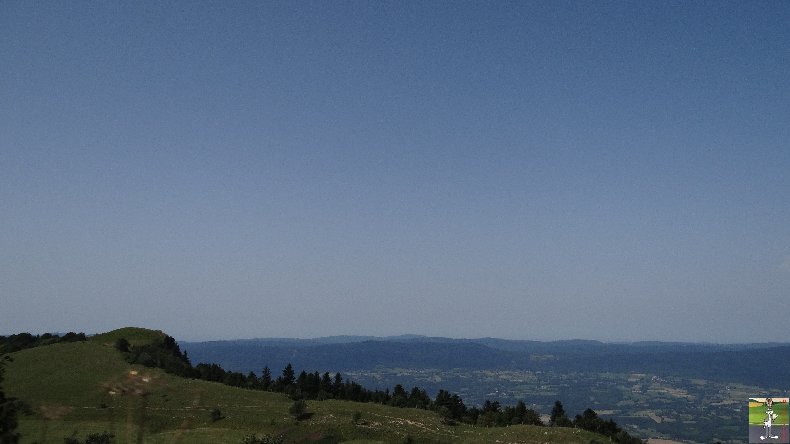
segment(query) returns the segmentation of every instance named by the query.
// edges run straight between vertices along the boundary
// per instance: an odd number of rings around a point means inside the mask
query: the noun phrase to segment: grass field
[[[749,425],[762,425],[766,417],[766,408],[764,403],[750,401],[749,406]],[[790,418],[788,415],[788,402],[773,402],[773,412],[779,416],[775,419],[773,424],[778,425],[783,425],[790,424]]]
[[[309,420],[296,421],[287,413],[292,401],[282,394],[247,390],[209,382],[176,377],[155,369],[129,365],[112,345],[118,337],[124,337],[134,345],[157,339],[162,333],[139,329],[125,329],[94,337],[86,342],[54,344],[12,353],[13,362],[8,365],[4,387],[8,395],[19,398],[30,407],[30,414],[19,416],[23,442],[62,443],[64,438],[75,434],[82,438],[91,433],[109,432],[115,435],[117,444],[138,442],[138,435],[146,443],[239,443],[249,434],[285,435],[287,442],[405,442],[409,438],[416,442],[455,443],[493,442],[530,443],[587,443],[594,439],[605,441],[601,436],[579,430],[528,426],[513,426],[505,428],[482,428],[465,425],[447,426],[433,412],[343,401],[308,401]],[[218,408],[223,418],[212,422],[211,412]],[[361,420],[356,423],[352,421],[355,412],[361,412]]]

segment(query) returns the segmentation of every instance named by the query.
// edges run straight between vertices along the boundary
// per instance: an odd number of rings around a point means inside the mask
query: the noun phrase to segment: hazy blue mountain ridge
[[[785,362],[790,361],[790,344],[714,344],[649,342],[629,344],[574,340],[546,342],[505,340],[496,338],[458,339],[411,336],[380,338],[340,336],[314,339],[262,339],[179,343],[187,351],[193,363],[215,362],[232,371],[259,373],[265,365],[276,373],[290,362],[298,370],[329,372],[382,368],[404,368],[522,370],[566,372],[633,372],[707,379],[772,387],[790,379],[790,367],[772,365],[770,371],[756,362]]]

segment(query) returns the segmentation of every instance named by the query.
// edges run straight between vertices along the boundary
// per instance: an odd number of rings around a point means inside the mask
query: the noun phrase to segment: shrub
[[[264,435],[260,437],[253,434],[244,437],[241,444],[283,444],[285,439],[281,436]]]
[[[295,419],[300,420],[306,418],[306,407],[307,409],[306,402],[302,399],[300,399],[295,401],[289,408],[289,412]]]
[[[111,444],[113,440],[114,435],[110,434],[106,432],[100,433],[102,434],[97,433],[89,434],[86,438],[84,442],[86,444]]]
[[[222,413],[221,413],[220,409],[216,408],[214,408],[210,413],[210,417],[212,422],[216,422],[222,419],[223,419]]]
[[[89,434],[84,441],[80,441],[76,436],[76,432],[70,437],[64,438],[64,444],[111,444],[113,441],[114,435],[107,432]]]
[[[120,338],[115,341],[114,346],[116,349],[124,353],[128,353],[130,350],[130,343],[124,338]]]

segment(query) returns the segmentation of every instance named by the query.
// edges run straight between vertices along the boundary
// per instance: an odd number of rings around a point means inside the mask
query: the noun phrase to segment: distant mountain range
[[[634,372],[688,377],[773,387],[790,380],[790,367],[775,364],[790,360],[790,344],[777,343],[755,344],[719,344],[663,342],[609,343],[586,340],[568,340],[547,342],[490,338],[458,339],[412,335],[388,337],[358,336],[336,336],[312,339],[271,338],[199,342],[181,342],[180,346],[187,351],[193,364],[201,362],[218,363],[228,370],[259,373],[266,365],[276,374],[290,362],[297,370],[318,371],[346,371],[382,368],[484,369],[571,372]]]

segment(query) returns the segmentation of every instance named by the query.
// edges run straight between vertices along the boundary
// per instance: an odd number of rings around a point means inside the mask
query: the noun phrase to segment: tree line
[[[79,333],[69,332],[61,336],[55,333],[46,333],[39,335],[34,335],[30,333],[22,333],[5,336],[0,335],[0,354],[16,352],[25,349],[62,342],[74,342],[87,340],[85,333]]]

